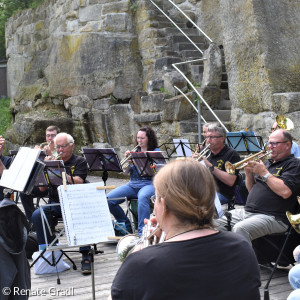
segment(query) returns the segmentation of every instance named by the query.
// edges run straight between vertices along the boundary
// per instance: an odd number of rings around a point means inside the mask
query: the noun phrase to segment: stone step
[[[196,121],[180,121],[180,130],[181,134],[185,137],[188,135],[192,135],[191,134],[198,138],[198,122]],[[229,131],[231,131],[231,123],[227,121],[223,121],[221,120],[223,124],[227,129]],[[208,122],[217,122],[217,120],[215,119],[210,121],[206,120]],[[202,123],[201,121],[201,128],[204,124],[203,121]],[[188,141],[192,142],[191,140]],[[197,140],[196,141],[197,143]]]
[[[226,72],[222,72],[222,79],[220,80],[224,81],[228,81],[228,77]]]
[[[190,41],[183,35],[176,35],[171,37],[171,42],[172,40],[173,44],[180,43],[186,43]],[[206,40],[204,36],[195,35],[191,35],[189,36],[188,36],[193,42],[197,44],[198,43],[206,43]]]
[[[214,112],[222,122],[229,122],[231,119],[231,110],[213,110]],[[212,114],[207,108],[203,108],[202,110],[202,114],[204,118],[205,118],[207,122],[210,122],[215,120],[215,118]]]
[[[187,58],[188,61],[190,58],[195,59],[202,58],[202,53],[197,50],[185,50],[181,51],[181,54],[183,58]],[[200,61],[198,62],[203,64],[203,61]]]
[[[167,27],[165,28],[159,29],[160,32],[166,36],[178,36],[176,35],[182,36],[182,32],[175,27]],[[200,35],[199,31],[195,28],[181,28],[182,31],[189,36],[190,35]]]
[[[223,110],[231,110],[232,104],[230,100],[228,99],[222,99],[221,97],[221,100],[219,104],[218,105],[218,109]]]
[[[177,43],[173,45],[173,49],[177,51],[190,50],[194,50],[196,49],[194,45],[188,42],[184,43]],[[196,43],[196,46],[203,51],[206,49],[206,44],[202,43]]]
[[[167,70],[174,70],[174,67],[173,69],[172,64],[183,61],[178,57],[171,57],[167,56],[167,57],[158,58],[155,63],[154,69],[157,71],[162,70],[166,71]],[[181,70],[185,70],[186,68],[186,66],[185,65],[181,65],[180,68]]]
[[[229,90],[227,89],[221,89],[221,99],[228,100],[230,101],[229,94]]]
[[[221,87],[220,85],[221,89],[228,89],[228,82],[226,81],[221,81]]]

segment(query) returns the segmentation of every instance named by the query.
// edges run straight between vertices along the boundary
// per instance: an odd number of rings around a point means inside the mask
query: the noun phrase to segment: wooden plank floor
[[[85,276],[81,274],[81,254],[77,252],[67,253],[74,261],[78,269],[74,270],[72,269],[59,273],[61,283],[57,285],[57,274],[52,274],[36,275],[32,267],[31,272],[31,280],[32,286],[30,299],[44,300],[49,299],[73,299],[88,300],[93,299],[92,284],[92,275]],[[113,279],[117,271],[121,264],[116,255],[116,243],[102,243],[97,245],[98,250],[104,251],[104,253],[95,255],[95,261],[94,265],[95,273],[95,298],[101,300],[107,299]],[[285,300],[292,290],[289,284],[287,275],[289,267],[285,269],[276,271],[269,287],[270,300]],[[261,268],[261,286],[260,291],[262,300],[264,295],[264,287],[268,278],[270,271]],[[125,183],[125,180],[109,178],[106,185],[121,185]],[[90,182],[103,181],[98,177],[88,177]],[[68,263],[68,260],[64,257],[64,261]],[[61,241],[63,242],[63,237]]]

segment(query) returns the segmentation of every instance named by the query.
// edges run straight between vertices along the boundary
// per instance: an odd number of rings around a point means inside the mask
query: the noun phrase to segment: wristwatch
[[[210,166],[209,169],[209,170],[212,174],[214,170],[214,166]]]
[[[271,174],[269,172],[261,178],[263,182],[266,182],[268,178]]]

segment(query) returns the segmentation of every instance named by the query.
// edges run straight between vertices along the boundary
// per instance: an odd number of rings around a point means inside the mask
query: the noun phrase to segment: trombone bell
[[[290,223],[296,232],[300,234],[300,214],[293,215],[291,212],[287,211],[286,214],[287,217]]]

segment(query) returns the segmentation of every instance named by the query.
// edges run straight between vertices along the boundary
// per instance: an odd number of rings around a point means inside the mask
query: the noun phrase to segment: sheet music
[[[36,161],[39,156],[41,149],[31,149],[27,147],[21,147],[14,159],[9,169],[8,170],[4,170],[0,181],[0,185],[17,191],[23,192],[29,179],[31,172]]]
[[[97,243],[107,241],[109,236],[115,236],[106,196],[105,190],[97,190],[96,186],[104,186],[104,182],[100,182],[96,183],[67,185],[67,191],[64,190],[64,186],[59,186],[58,190],[61,206],[62,214],[64,222],[66,234],[69,246],[84,245],[96,244]]]
[[[191,157],[192,155],[192,150],[191,152],[189,141],[186,139],[173,139],[174,145],[176,149],[177,156],[182,156]],[[185,155],[184,155],[182,147],[184,148]],[[180,142],[184,145],[179,146]]]

